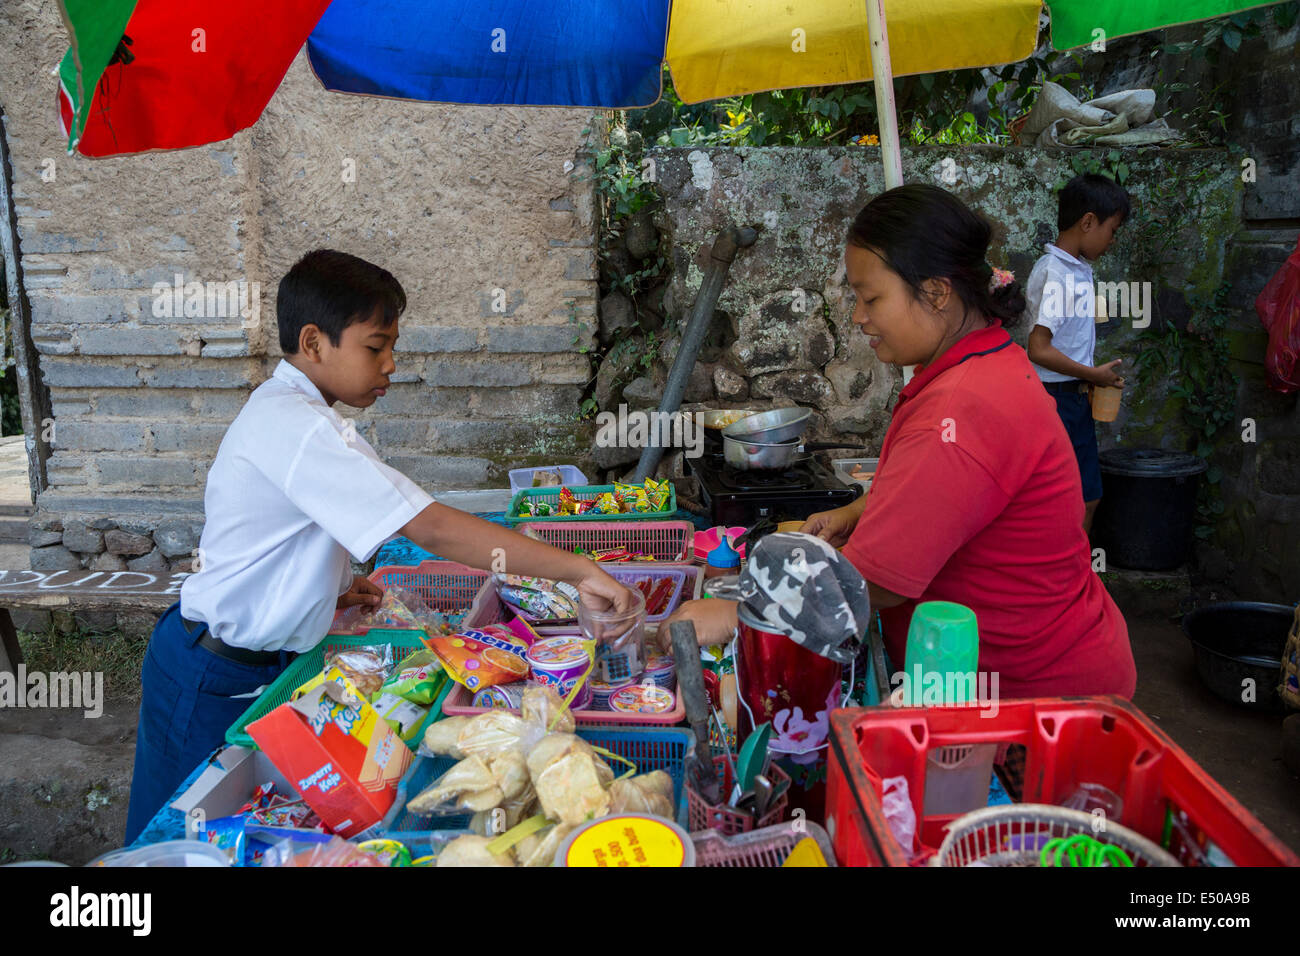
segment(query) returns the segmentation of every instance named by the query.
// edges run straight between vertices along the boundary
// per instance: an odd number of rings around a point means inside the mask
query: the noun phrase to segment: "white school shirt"
[[[305,651],[316,645],[327,633],[339,597],[352,581],[349,555],[362,562],[434,500],[421,487],[381,461],[371,446],[330,407],[306,375],[282,359],[271,378],[256,388],[226,433],[208,475],[204,499],[206,519],[200,542],[201,569],[184,580],[180,593],[182,615],[207,624],[211,633],[228,645],[262,651]]]
[[[1052,332],[1052,346],[1075,362],[1092,367],[1094,360],[1095,338],[1095,291],[1092,267],[1084,261],[1073,256],[1051,243],[1046,243],[1044,255],[1037,260],[1030,274],[1026,289],[1026,315],[1031,325],[1042,325]],[[1038,377],[1045,382],[1077,381],[1076,377],[1055,372],[1034,364]]]

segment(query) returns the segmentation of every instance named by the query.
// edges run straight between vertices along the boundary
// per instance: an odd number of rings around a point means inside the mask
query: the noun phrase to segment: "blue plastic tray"
[[[678,822],[686,826],[686,794],[684,784],[684,758],[693,746],[694,736],[690,730],[674,728],[647,730],[628,730],[594,727],[579,727],[577,734],[593,745],[610,751],[635,763],[639,774],[662,769],[672,777]],[[404,842],[428,842],[438,831],[465,830],[469,825],[472,814],[420,816],[405,811],[407,802],[429,786],[458,761],[448,757],[426,757],[417,755],[400,782],[393,805],[380,827],[383,837]],[[621,775],[625,765],[610,762],[617,775]]]

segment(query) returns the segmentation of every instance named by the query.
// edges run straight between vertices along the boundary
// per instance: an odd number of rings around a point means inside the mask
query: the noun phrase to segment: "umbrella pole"
[[[903,185],[900,147],[887,26],[884,10],[884,0],[866,0],[866,8],[871,59],[886,189]]]

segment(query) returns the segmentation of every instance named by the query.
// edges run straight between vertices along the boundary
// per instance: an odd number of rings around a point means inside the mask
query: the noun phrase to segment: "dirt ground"
[[[103,716],[89,720],[76,710],[7,710],[0,713],[0,806],[6,810],[0,822],[0,862],[43,857],[78,865],[120,845],[124,831],[133,757],[137,705],[114,697],[110,686]],[[1300,853],[1300,779],[1289,773],[1280,761],[1281,717],[1260,716],[1219,701],[1201,686],[1195,672],[1190,648],[1177,625],[1161,619],[1136,619],[1129,622],[1140,681],[1134,702],[1282,840]]]

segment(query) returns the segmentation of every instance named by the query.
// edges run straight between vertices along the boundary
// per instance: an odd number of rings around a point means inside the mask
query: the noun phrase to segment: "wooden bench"
[[[0,669],[16,673],[18,665],[23,659],[10,609],[93,611],[164,611],[179,599],[181,585],[188,573],[156,574],[128,571],[54,571],[10,570],[0,572]]]

